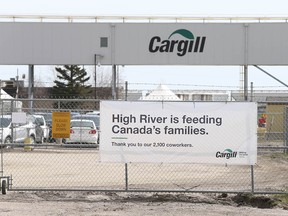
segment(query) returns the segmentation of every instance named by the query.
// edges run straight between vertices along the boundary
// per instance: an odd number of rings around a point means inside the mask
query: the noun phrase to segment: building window
[[[108,47],[108,38],[106,37],[101,37],[100,40],[100,47]]]
[[[212,101],[212,95],[204,94],[194,94],[192,98],[193,101]]]

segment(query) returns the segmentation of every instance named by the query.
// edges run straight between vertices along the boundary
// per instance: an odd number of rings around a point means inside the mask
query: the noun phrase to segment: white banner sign
[[[125,163],[132,162],[175,163],[203,163],[224,164],[247,165],[255,165],[257,158],[257,104],[248,102],[239,103],[199,102],[138,102],[116,101],[101,101],[100,107],[101,115],[100,125],[101,129],[100,144],[100,154],[102,162],[121,162]]]

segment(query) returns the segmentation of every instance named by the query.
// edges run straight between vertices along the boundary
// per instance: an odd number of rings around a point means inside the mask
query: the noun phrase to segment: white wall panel
[[[249,64],[262,65],[288,65],[288,23],[282,23],[284,24],[276,23],[270,24],[250,24],[248,28],[248,33],[249,31],[248,38],[248,48],[249,52],[248,54]]]
[[[94,64],[94,53],[105,55],[105,59],[109,61],[111,57],[110,50],[100,48],[100,37],[103,36],[110,38],[110,29],[109,25],[103,24],[92,25],[90,24],[52,23],[0,23],[0,64],[33,64],[37,65],[62,64]]]
[[[202,23],[119,23],[115,24],[105,23],[0,23],[0,64],[11,65],[27,64],[46,65],[79,64],[94,65],[94,54],[101,54],[103,57],[99,59],[103,65],[119,64],[120,65],[244,65],[246,62],[251,65],[255,64],[260,65],[287,65],[288,61],[288,23],[249,23],[247,29],[247,39],[246,37],[244,23]],[[151,38],[157,36],[161,38],[161,42],[155,43],[152,50],[156,50],[156,45],[162,43],[166,44],[174,40],[175,44],[173,52],[149,52],[149,45]],[[178,55],[177,46],[181,43],[180,49],[187,43],[182,40],[190,44],[193,40],[192,52],[188,52],[181,56]],[[194,35],[194,39],[187,39],[182,35],[177,33],[168,38],[174,32],[180,29],[188,31]],[[193,50],[198,36],[200,43],[204,37],[205,41],[202,52]],[[100,37],[108,37],[108,48],[100,47]]]

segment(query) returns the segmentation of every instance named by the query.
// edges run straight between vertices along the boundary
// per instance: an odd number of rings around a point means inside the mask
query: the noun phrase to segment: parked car
[[[46,125],[48,128],[48,137],[45,136],[47,142],[51,143],[55,142],[55,139],[52,138],[52,112],[37,112],[34,114],[39,115],[40,115],[44,117],[46,124]]]
[[[72,121],[74,119],[92,120],[95,124],[96,126],[98,131],[100,131],[100,116],[97,114],[80,114],[78,115],[73,116],[71,117]]]
[[[66,144],[72,143],[79,144],[98,144],[98,133],[97,128],[95,124],[92,120],[79,119],[75,119],[70,121],[70,138],[66,138],[65,141]]]
[[[41,136],[40,140],[39,141],[40,143],[47,142],[49,139],[49,134],[50,128],[46,121],[45,117],[43,115],[33,114],[35,115],[31,115],[35,118],[34,122],[37,126],[35,127],[39,126],[42,130],[43,134],[38,136],[38,137]]]
[[[100,115],[96,114],[78,114],[80,115],[76,115],[71,117],[73,121],[73,119],[75,119],[90,120],[91,120],[95,123],[97,130],[99,134],[98,133],[98,138],[97,142],[99,143],[101,130],[100,129]]]
[[[12,121],[11,117],[6,116],[4,117],[5,116],[1,117],[0,122],[0,132],[1,138],[0,136],[1,144],[8,144],[12,143],[11,128],[11,119]]]
[[[31,138],[32,142],[31,144],[35,144],[36,134],[35,125],[30,121],[29,120],[29,116],[27,116],[27,122],[25,123],[12,123],[12,116],[10,115],[2,115],[4,116],[0,116],[0,140],[4,147],[6,147],[8,143],[9,144],[14,143],[24,143],[25,138]]]
[[[95,111],[90,111],[85,113],[87,114],[90,115],[88,114],[96,115],[100,115],[100,111],[98,110],[93,110]]]
[[[48,121],[52,121],[52,112],[37,112],[33,114],[38,115],[42,115],[44,118],[47,124]]]

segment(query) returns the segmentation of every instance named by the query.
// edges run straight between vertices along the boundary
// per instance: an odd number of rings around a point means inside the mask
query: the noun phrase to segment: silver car
[[[97,128],[95,124],[92,120],[78,119],[73,119],[75,120],[71,120],[70,127],[70,138],[68,138],[65,140],[66,144],[72,143],[79,144],[98,144],[98,132]]]

